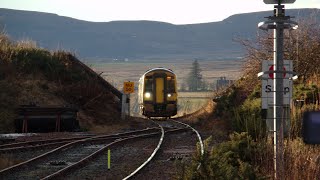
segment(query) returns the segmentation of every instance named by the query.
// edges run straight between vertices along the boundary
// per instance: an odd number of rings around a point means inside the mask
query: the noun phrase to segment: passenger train
[[[154,117],[168,117],[168,118],[177,114],[177,81],[176,76],[172,70],[164,68],[155,68],[149,70],[142,75],[139,81],[139,89],[138,100],[141,114],[149,118]]]

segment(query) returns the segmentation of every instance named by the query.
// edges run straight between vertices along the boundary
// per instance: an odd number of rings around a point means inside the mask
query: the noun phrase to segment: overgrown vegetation
[[[202,157],[200,153],[199,146],[197,153],[193,158],[193,163],[190,169],[184,172],[184,177],[178,177],[181,179],[222,179],[220,180],[228,179],[258,179],[257,175],[259,174],[258,169],[254,167],[255,160],[256,156],[252,156],[255,152],[259,152],[259,147],[257,143],[253,141],[247,133],[235,133],[230,135],[230,141],[223,142],[215,146],[210,149],[211,138],[207,139],[204,144],[205,144],[205,152]]]
[[[266,124],[264,118],[266,112],[261,111],[261,102],[260,98],[261,94],[260,81],[257,77],[257,73],[261,71],[261,61],[267,59],[273,59],[271,51],[273,46],[272,32],[258,35],[256,42],[251,40],[241,42],[247,50],[247,54],[243,68],[244,75],[230,88],[219,94],[215,100],[217,102],[216,111],[216,115],[228,121],[236,133],[230,137],[229,141],[213,146],[211,150],[207,150],[204,157],[201,157],[198,152],[194,159],[192,168],[187,171],[182,179],[259,179],[263,178],[272,179],[274,174],[273,163],[273,144],[267,132]],[[319,110],[319,104],[320,70],[316,64],[320,64],[320,26],[311,18],[308,20],[301,20],[299,23],[299,30],[295,31],[286,32],[285,50],[289,50],[285,53],[284,59],[288,59],[293,60],[294,67],[294,71],[299,75],[299,79],[294,83],[293,105],[291,110],[290,135],[285,139],[284,152],[284,179],[316,179],[320,177],[320,157],[319,159],[320,147],[317,145],[308,145],[304,144],[301,137],[302,117],[304,112],[312,110]],[[202,164],[201,169],[195,168],[200,161]]]

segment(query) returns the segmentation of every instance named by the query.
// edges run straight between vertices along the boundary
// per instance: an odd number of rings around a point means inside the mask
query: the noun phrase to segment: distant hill
[[[191,59],[196,58],[203,59],[232,58],[243,55],[243,50],[239,44],[232,40],[237,37],[250,38],[254,38],[257,31],[257,25],[260,21],[264,21],[266,16],[272,15],[272,11],[241,14],[231,16],[219,22],[184,25],[175,25],[161,22],[145,21],[124,21],[102,22],[89,22],[61,16],[54,14],[36,12],[5,9],[0,9],[0,25],[4,27],[6,32],[14,39],[31,39],[37,42],[40,47],[46,48],[54,50],[61,49],[69,50],[74,52],[82,58],[91,59],[164,59],[172,58],[179,59]],[[286,10],[286,14],[298,17],[309,17],[311,13],[316,12],[318,17],[320,17],[320,11],[317,9],[301,9],[299,10]]]

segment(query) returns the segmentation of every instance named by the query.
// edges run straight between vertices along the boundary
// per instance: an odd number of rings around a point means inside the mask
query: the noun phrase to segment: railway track
[[[52,146],[50,147],[57,145],[65,144],[69,142],[84,139],[89,137],[93,137],[95,135],[89,135],[91,136],[86,136],[70,138],[60,138],[41,140],[37,140],[21,142],[13,143],[8,144],[0,145],[0,153],[4,153],[18,151],[22,151],[30,149],[39,148],[48,146]]]
[[[159,137],[153,137],[127,142],[121,146],[111,148],[112,156],[111,155],[112,162],[112,166],[110,170],[107,169],[105,160],[102,159],[107,159],[107,154],[105,154],[97,160],[91,162],[85,167],[74,172],[66,177],[68,179],[80,179],[85,176],[88,179],[131,179],[135,177],[140,174],[144,174],[144,169],[148,167],[151,162],[152,165],[154,159],[158,157],[154,155],[161,153],[163,141],[168,135],[174,136],[178,133],[182,132],[187,131],[191,132],[189,128],[183,125],[176,123],[169,123],[164,121],[160,121],[156,122],[164,129],[164,136],[159,139]],[[146,179],[152,178],[151,176]]]
[[[160,126],[172,128],[174,127],[177,128],[187,128],[190,130],[182,132],[173,134],[167,134],[164,138],[162,149],[158,155],[152,162],[148,159],[146,162],[150,164],[144,169],[139,169],[139,174],[136,176],[129,176],[125,178],[140,179],[138,180],[145,179],[173,179],[177,174],[177,168],[176,161],[185,161],[182,163],[191,163],[191,156],[196,150],[196,142],[199,142],[201,155],[204,153],[204,148],[202,140],[200,135],[198,131],[193,128],[189,125],[178,121],[172,120],[157,122],[162,125]],[[194,134],[194,138],[190,138],[190,134]],[[200,167],[200,164],[197,166]]]
[[[73,141],[63,145],[50,151],[28,160],[23,162],[7,168],[0,171],[0,179],[17,179],[17,177],[27,179],[40,179],[45,177],[67,167],[71,169],[79,165],[102,152],[108,147],[116,143],[119,143],[126,140],[159,134],[159,128],[149,128],[141,130],[123,133],[109,135],[105,135],[87,138]],[[57,163],[60,166],[56,166]],[[55,175],[56,177],[59,173]]]
[[[133,142],[128,142],[120,147],[116,147],[111,149],[112,153],[112,166],[109,171],[106,167],[106,162],[102,160],[108,158],[105,153],[104,158],[100,158],[89,165],[67,176],[68,179],[80,179],[84,176],[89,179],[149,179],[153,178],[163,179],[165,173],[158,169],[157,164],[159,160],[159,154],[161,159],[163,156],[163,151],[168,155],[167,151],[172,151],[174,145],[169,145],[170,147],[163,147],[163,140],[168,141],[172,140],[177,139],[177,134],[181,138],[179,134],[188,131],[185,135],[190,140],[190,134],[195,134],[186,124],[182,124],[178,122],[170,121],[158,121],[157,123],[165,129],[164,137],[162,139],[161,144],[155,144],[158,140],[158,138],[152,138],[136,140]],[[176,158],[171,155],[175,153],[169,153],[171,154],[163,159],[160,160],[163,165],[169,164],[170,169],[175,160],[171,158]],[[195,141],[190,143],[189,145],[196,149],[195,143],[196,145],[197,135],[194,138]],[[184,152],[184,155],[188,154],[190,160],[191,159],[191,155],[194,151]],[[149,174],[148,175],[148,171],[159,172],[161,173],[157,175]],[[149,168],[150,164],[153,168]],[[182,143],[183,146],[187,144]],[[176,144],[176,141],[172,143]],[[154,155],[157,153],[157,156]]]
[[[58,138],[42,140],[37,140],[21,142],[13,143],[8,144],[0,145],[0,154],[5,153],[10,153],[18,151],[23,151],[35,149],[40,148],[48,147],[52,147],[66,144],[73,141],[80,140],[92,137],[94,137],[97,135],[85,135],[87,136],[68,138]],[[148,128],[141,130],[133,131],[133,133],[137,132],[137,133],[155,129],[156,128]],[[108,135],[111,136],[120,136],[125,135],[129,132],[124,132],[126,133],[120,133],[112,135]]]
[[[0,179],[55,179],[61,177],[72,179],[94,178],[119,179],[127,179],[132,178],[140,179],[143,174],[148,170],[147,164],[152,166],[157,166],[157,161],[163,157],[162,153],[168,151],[174,147],[165,147],[168,145],[161,145],[166,141],[180,137],[179,132],[188,130],[187,137],[190,138],[190,132],[188,125],[171,120],[156,122],[160,128],[151,128],[118,134],[106,135],[90,137],[84,137],[75,139],[71,138],[65,138],[60,147],[54,149],[50,151],[28,160],[0,171]],[[49,144],[60,143],[53,140],[47,143],[39,141],[35,142],[17,143],[5,146],[0,146],[0,151],[9,148],[15,148],[21,151],[23,148],[30,149],[30,146],[36,146],[39,148],[50,146]],[[111,149],[112,154],[111,159],[112,165],[112,169],[107,169],[107,149]],[[162,164],[171,163],[170,157],[165,157],[166,161],[160,160]],[[198,142],[202,138],[198,135]],[[161,155],[155,159],[156,154]]]

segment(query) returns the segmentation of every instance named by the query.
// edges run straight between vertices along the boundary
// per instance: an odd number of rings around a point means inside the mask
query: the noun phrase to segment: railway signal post
[[[285,111],[284,102],[284,94],[283,73],[286,73],[287,71],[282,69],[284,66],[283,55],[284,33],[284,29],[297,29],[297,23],[290,20],[291,16],[285,16],[285,9],[283,4],[294,3],[296,0],[264,0],[264,4],[274,4],[274,16],[269,16],[267,21],[258,23],[258,26],[260,29],[265,30],[273,29],[274,37],[274,47],[273,54],[274,58],[273,62],[274,66],[272,71],[270,69],[268,73],[273,73],[274,78],[272,91],[273,91],[273,121],[274,155],[274,179],[283,179],[283,175],[284,171],[283,169],[284,165],[283,147],[284,147],[283,141],[284,127],[284,109]]]

